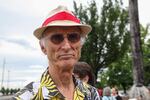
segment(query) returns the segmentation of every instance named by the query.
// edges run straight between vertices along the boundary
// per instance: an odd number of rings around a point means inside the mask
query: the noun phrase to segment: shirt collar
[[[48,67],[45,72],[42,74],[40,82],[40,86],[42,87],[46,87],[47,91],[48,89],[48,94],[44,94],[46,97],[51,98],[58,96],[58,98],[64,99],[65,97],[61,94],[56,86],[56,85],[50,75],[48,71]],[[74,76],[73,75],[73,79],[75,86],[76,90],[75,88],[75,94],[79,93],[78,94],[78,95],[84,98],[86,94],[87,94],[85,89],[84,89],[82,85],[83,85],[81,81],[77,79],[76,80]]]

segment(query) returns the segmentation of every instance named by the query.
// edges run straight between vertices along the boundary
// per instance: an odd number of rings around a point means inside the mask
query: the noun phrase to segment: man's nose
[[[70,49],[71,47],[71,45],[68,39],[66,38],[65,37],[62,45],[63,50],[64,49]]]

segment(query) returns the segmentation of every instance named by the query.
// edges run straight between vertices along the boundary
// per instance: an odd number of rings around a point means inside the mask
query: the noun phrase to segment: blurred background
[[[70,9],[75,12],[75,10],[74,5],[72,0],[0,0],[0,32],[0,83],[1,87],[0,88],[4,87],[6,89],[12,89],[16,91],[23,87],[28,83],[39,78],[40,78],[41,73],[47,68],[47,62],[46,57],[41,51],[39,46],[39,42],[33,35],[33,31],[38,27],[40,27],[48,12],[59,5],[65,5]],[[149,7],[150,1],[146,0],[139,0],[139,19],[141,24],[144,29],[150,24],[150,18]],[[108,81],[110,77],[101,77],[102,75],[105,76],[108,69],[107,66],[111,68],[116,65],[118,66],[116,62],[115,61],[109,65],[105,66],[100,66],[99,70],[98,70],[96,78],[97,82],[102,82],[100,81],[104,80],[103,83],[99,86],[101,87],[109,84],[105,82]],[[93,1],[96,3],[97,13],[101,15],[102,9],[104,6],[104,0],[74,0],[79,8],[80,3],[81,4],[83,5],[83,9],[86,8],[91,7],[88,5],[91,5]],[[128,9],[128,0],[122,0],[123,5],[121,5],[122,9]],[[148,35],[144,41],[148,40]],[[80,59],[82,60],[84,57]],[[131,67],[130,65],[128,68]],[[131,71],[131,69],[128,70]],[[120,73],[121,75],[121,70]]]

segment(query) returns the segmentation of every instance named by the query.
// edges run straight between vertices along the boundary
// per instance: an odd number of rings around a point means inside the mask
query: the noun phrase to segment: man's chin
[[[62,61],[61,59],[61,64],[65,66],[74,66],[74,65],[77,61],[73,59],[63,59]]]

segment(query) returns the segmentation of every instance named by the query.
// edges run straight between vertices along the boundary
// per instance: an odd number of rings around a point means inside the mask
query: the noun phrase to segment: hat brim
[[[90,25],[82,24],[70,21],[66,20],[67,21],[55,21],[51,23],[46,26],[41,27],[36,29],[34,32],[34,36],[38,38],[39,39],[43,38],[42,37],[43,32],[44,32],[47,27],[58,26],[67,26],[65,27],[69,26],[67,27],[72,26],[76,26],[80,27],[81,31],[81,33],[84,37],[85,36],[90,32],[91,32],[92,28]]]

